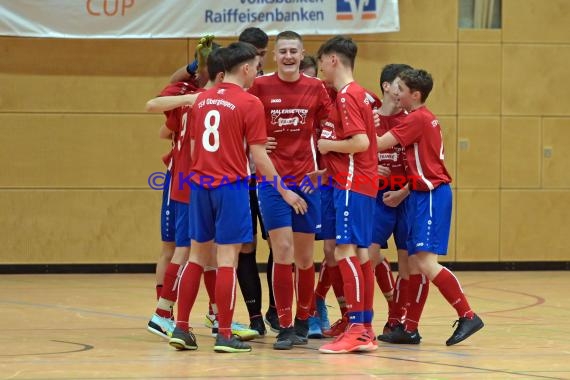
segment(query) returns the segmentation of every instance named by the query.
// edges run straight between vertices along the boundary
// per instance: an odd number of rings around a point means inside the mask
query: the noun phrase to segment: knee
[[[281,239],[277,240],[273,240],[272,243],[273,256],[274,262],[287,264],[292,263],[293,259],[293,242],[289,239]]]
[[[335,245],[334,241],[330,242],[326,241],[324,243],[324,253],[325,261],[328,266],[332,266],[336,265],[336,261],[334,253],[335,251]]]

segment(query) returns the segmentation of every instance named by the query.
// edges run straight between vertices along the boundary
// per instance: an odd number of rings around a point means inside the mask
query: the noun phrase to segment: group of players
[[[157,266],[157,307],[147,329],[169,340],[169,344],[179,349],[197,350],[196,340],[188,321],[203,275],[210,302],[207,323],[216,335],[215,352],[249,352],[251,347],[246,341],[266,334],[261,306],[261,285],[255,257],[255,234],[258,216],[271,249],[268,270],[270,305],[264,319],[278,335],[273,349],[284,350],[306,344],[309,338],[335,337],[318,349],[325,354],[375,350],[379,346],[372,326],[375,277],[388,303],[388,319],[377,339],[389,343],[420,344],[418,325],[431,281],[458,313],[457,327],[445,344],[456,345],[483,327],[483,322],[471,309],[456,277],[438,262],[438,255],[446,255],[451,219],[451,179],[443,163],[444,154],[441,128],[436,118],[424,105],[434,83],[429,73],[401,64],[385,65],[380,76],[381,100],[354,81],[353,71],[358,48],[351,38],[336,35],[318,49],[317,57],[323,80],[316,79],[316,61],[304,56],[302,36],[289,30],[276,35],[274,55],[278,71],[264,76],[262,70],[269,37],[258,28],[246,28],[237,42],[216,49],[211,35],[199,40],[195,62],[178,70],[160,96],[147,102],[147,110],[165,112],[166,120],[159,136],[173,139],[172,153],[163,159],[168,166],[161,218],[163,254]],[[393,233],[398,251],[398,277],[394,282],[388,261],[379,253]],[[238,281],[250,316],[249,327],[232,322]],[[329,287],[333,287],[343,317],[330,327],[324,300]],[[325,257],[315,290],[314,239],[322,239]],[[177,302],[176,320],[172,310]],[[297,305],[293,315],[293,296]]]

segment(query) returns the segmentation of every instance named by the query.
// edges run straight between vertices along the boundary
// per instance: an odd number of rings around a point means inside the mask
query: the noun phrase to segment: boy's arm
[[[160,128],[159,131],[159,138],[164,139],[172,139],[172,133],[173,133],[167,126],[163,124]]]
[[[387,206],[392,207],[396,207],[408,196],[410,192],[409,187],[409,182],[405,186],[398,190],[392,191],[388,191],[383,194],[383,201]]]
[[[399,144],[399,142],[394,136],[391,132],[388,131],[383,135],[379,137],[379,136],[376,137],[378,146],[378,152],[381,152],[394,146]]]
[[[170,79],[170,83],[183,82],[187,82],[191,81],[196,78],[197,63],[196,61],[192,62],[192,63],[179,68],[171,75]],[[196,64],[193,63],[196,62]]]
[[[187,95],[173,96],[167,96],[157,97],[150,100],[146,103],[145,110],[148,112],[162,112],[167,111],[186,105],[193,105],[199,94],[185,94]]]
[[[325,154],[329,152],[335,152],[349,154],[355,153],[362,152],[367,150],[370,144],[368,137],[365,133],[360,133],[349,137],[349,138],[342,140],[334,140],[318,139],[318,148],[321,154]]]

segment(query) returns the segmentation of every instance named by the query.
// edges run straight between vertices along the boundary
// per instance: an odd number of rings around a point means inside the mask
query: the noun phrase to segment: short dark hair
[[[223,62],[224,62],[225,72],[231,72],[239,65],[243,63],[254,59],[257,55],[257,49],[251,44],[243,42],[234,42],[229,45],[225,48],[221,48],[222,52]]]
[[[414,69],[410,65],[404,64],[389,64],[384,66],[381,72],[380,77],[380,88],[383,94],[384,90],[382,86],[384,82],[392,83],[398,76],[402,71],[410,69]]]
[[[421,95],[421,99],[422,103],[426,101],[433,87],[433,80],[431,75],[426,71],[422,69],[408,69],[401,72],[398,76],[406,85],[412,91],[419,91]]]
[[[281,32],[276,36],[276,42],[282,39],[293,40],[298,40],[302,42],[303,42],[301,35],[296,32],[289,30]]]
[[[328,55],[332,53],[337,53],[340,57],[341,62],[346,66],[350,65],[351,68],[354,69],[354,64],[357,53],[357,46],[355,42],[350,37],[339,35],[333,37],[321,45],[318,51],[317,56],[320,60],[323,55]]]
[[[311,67],[314,67],[316,71],[318,71],[318,67],[316,58],[310,55],[305,55],[303,59],[302,61],[301,59],[299,70],[304,70]]]
[[[265,32],[259,28],[255,27],[248,27],[241,32],[237,41],[250,43],[258,49],[264,49],[267,47],[269,38]]]
[[[222,49],[215,49],[208,55],[207,62],[208,75],[210,81],[214,81],[219,73],[225,71],[224,61],[223,56]]]

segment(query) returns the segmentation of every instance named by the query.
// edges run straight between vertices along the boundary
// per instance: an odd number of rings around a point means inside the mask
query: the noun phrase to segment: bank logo
[[[336,20],[369,20],[377,18],[377,13],[376,0],[337,0],[337,13]]]

